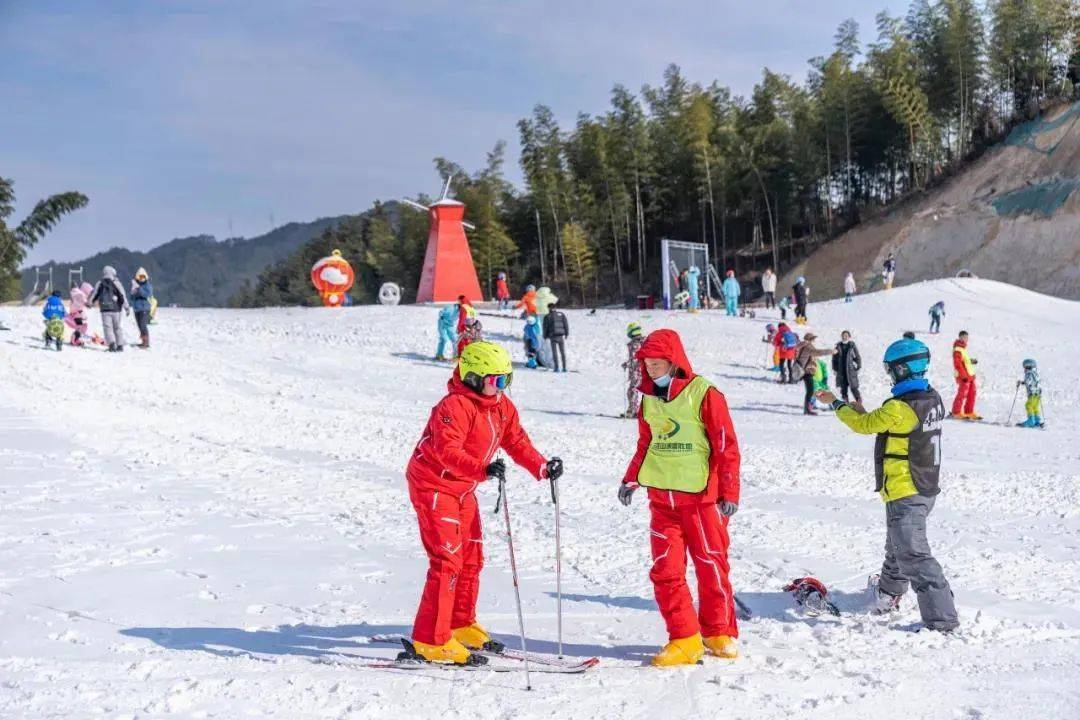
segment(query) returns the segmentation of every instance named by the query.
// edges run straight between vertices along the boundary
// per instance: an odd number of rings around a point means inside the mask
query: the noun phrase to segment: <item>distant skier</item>
[[[555,372],[566,372],[565,340],[569,337],[569,326],[567,318],[563,312],[559,311],[556,303],[552,303],[548,308],[549,312],[544,316],[542,324],[544,339],[551,344],[552,350],[553,368]]]
[[[469,299],[464,295],[459,295],[457,299],[457,320],[455,330],[459,335],[463,333],[466,326],[465,322],[470,317],[475,317],[477,313],[475,308]]]
[[[780,312],[780,320],[786,320],[786,311],[790,308],[791,302],[790,298],[786,295],[783,295],[777,303],[777,307]]]
[[[1042,417],[1041,388],[1039,375],[1035,359],[1025,359],[1022,365],[1024,373],[1023,379],[1017,382],[1017,386],[1023,385],[1026,389],[1027,399],[1025,405],[1027,419],[1023,422],[1018,424],[1019,427],[1037,427],[1041,428],[1045,426]]]
[[[520,300],[514,305],[514,309],[523,308],[522,317],[537,314],[536,301],[537,292],[535,285],[530,284],[526,286],[525,292]]]
[[[652,565],[649,575],[670,640],[652,660],[654,666],[693,665],[707,652],[728,659],[738,657],[738,630],[728,565],[728,523],[738,509],[740,456],[737,440],[724,395],[705,378],[694,373],[677,332],[663,328],[650,334],[636,354],[641,369],[643,398],[638,424],[639,435],[636,450],[617,493],[621,503],[628,506],[637,487],[648,487]],[[687,551],[695,564],[699,605],[696,613],[685,576]]]
[[[846,304],[852,302],[852,298],[857,293],[857,288],[853,273],[852,272],[848,272],[845,277],[843,285],[844,286],[845,300]]]
[[[771,367],[768,369],[773,372],[780,372],[780,358],[779,347],[775,342],[777,335],[777,327],[770,323],[766,325],[766,333],[761,342],[768,344],[771,348],[770,359],[771,357]]]
[[[843,330],[841,336],[841,341],[835,345],[836,351],[832,358],[832,366],[835,373],[837,384],[844,402],[848,402],[850,392],[855,401],[861,403],[862,398],[859,389],[859,382],[858,373],[861,368],[861,357],[849,331]]]
[[[724,281],[722,285],[723,294],[725,299],[726,315],[731,316],[737,316],[739,299],[741,292],[741,286],[735,275],[734,270],[728,270]]]
[[[137,324],[140,332],[140,340],[139,349],[150,349],[149,327],[151,308],[151,300],[153,296],[153,289],[149,281],[148,274],[144,268],[140,267],[137,271],[131,283],[132,306]]]
[[[890,252],[883,264],[882,277],[883,275],[884,285],[886,290],[892,289],[894,281],[896,268],[896,261],[894,252]]]
[[[928,518],[939,492],[942,424],[945,412],[941,397],[925,378],[930,359],[929,348],[918,340],[901,339],[891,344],[884,355],[884,362],[893,385],[890,398],[878,409],[868,413],[859,406],[850,406],[827,391],[818,392],[818,399],[831,405],[838,419],[858,434],[877,434],[874,453],[876,481],[875,488],[886,503],[887,530],[886,553],[881,572],[874,584],[876,612],[884,613],[896,610],[909,585],[915,590],[923,623],[928,629],[945,632],[953,631],[959,624],[952,591],[939,563],[931,553],[926,530]]]
[[[56,290],[51,293],[46,302],[42,312],[45,328],[43,338],[47,349],[54,343],[57,351],[61,351],[62,349],[66,311],[60,290]]]
[[[687,273],[687,285],[686,290],[690,293],[689,305],[689,309],[696,310],[700,308],[699,281],[701,270],[695,265],[688,268]]]
[[[803,380],[805,392],[804,396],[803,413],[807,415],[817,415],[812,404],[814,389],[814,375],[817,358],[837,354],[837,349],[817,349],[812,342],[818,337],[813,333],[806,333],[803,339],[795,349],[794,365],[797,373]]]
[[[544,364],[542,354],[543,339],[541,330],[536,315],[528,315],[526,318],[523,333],[523,339],[528,368],[534,369]]]
[[[467,346],[448,383],[448,393],[433,408],[406,470],[410,499],[417,516],[422,544],[430,562],[412,633],[414,649],[426,661],[467,665],[472,660],[470,649],[481,649],[492,639],[476,619],[476,608],[483,557],[483,536],[475,489],[488,478],[504,478],[507,463],[495,454],[501,449],[537,479],[561,477],[563,464],[557,457],[547,461],[535,448],[520,424],[518,411],[504,391],[513,380],[510,353],[495,343],[480,341]]]
[[[440,361],[454,359],[455,348],[457,341],[456,327],[458,314],[458,305],[447,305],[440,310],[438,317],[438,332],[439,338],[435,360]]]
[[[496,281],[496,291],[495,296],[498,303],[498,310],[503,311],[509,308],[510,297],[510,293],[507,281],[507,277],[505,272],[499,272]]]
[[[974,367],[977,363],[977,359],[971,358],[967,347],[968,341],[968,333],[962,329],[954,342],[953,349],[953,364],[957,390],[949,417],[958,419],[971,420],[982,420],[981,416],[974,412],[976,397],[976,375]]]
[[[465,322],[465,330],[459,335],[457,343],[457,357],[461,357],[464,350],[471,343],[482,340],[483,336],[482,331],[482,325],[477,317],[468,317]]]
[[[636,353],[640,348],[644,340],[643,332],[641,326],[635,322],[630,322],[627,327],[628,344],[627,342],[628,359],[620,365],[627,373],[627,409],[622,416],[628,418],[637,417],[640,401],[640,393],[638,388],[641,384],[642,377],[640,370],[640,364],[636,357]]]
[[[933,334],[938,334],[940,331],[941,318],[945,316],[945,306],[944,301],[938,301],[929,309],[930,321],[929,332]]]
[[[803,325],[807,323],[807,317],[806,310],[808,301],[809,291],[804,277],[799,275],[793,288],[796,308],[795,312],[796,320],[796,324]]]
[[[777,279],[771,267],[766,269],[761,278],[761,283],[764,296],[766,310],[775,306],[775,295]]]
[[[120,315],[122,311],[130,315],[131,310],[123,289],[118,281],[115,269],[107,265],[103,269],[103,277],[98,283],[90,298],[90,305],[97,304],[100,310],[108,352],[123,352],[124,346],[124,338]]]

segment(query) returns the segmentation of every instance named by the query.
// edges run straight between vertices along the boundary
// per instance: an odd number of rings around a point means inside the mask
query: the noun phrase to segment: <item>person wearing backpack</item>
[[[861,358],[849,331],[843,330],[841,337],[841,341],[835,345],[836,351],[832,358],[832,366],[835,373],[837,384],[844,402],[848,402],[849,396],[849,391],[856,402],[861,403],[861,395],[859,391],[859,384],[858,373],[861,368]]]
[[[560,312],[556,303],[551,303],[548,308],[548,313],[543,317],[543,339],[550,341],[552,349],[553,365],[554,372],[563,372],[567,372],[564,340],[569,337],[569,330],[568,321],[564,313]]]
[[[799,342],[798,335],[792,331],[786,323],[780,322],[773,340],[778,355],[780,376],[778,383],[794,383],[793,363],[796,353],[796,348]]]
[[[90,299],[90,304],[98,304],[101,314],[105,337],[109,352],[123,352],[124,344],[124,339],[120,316],[122,311],[130,315],[131,309],[123,289],[117,278],[116,270],[110,266],[104,266],[103,271],[103,276],[97,285]]]

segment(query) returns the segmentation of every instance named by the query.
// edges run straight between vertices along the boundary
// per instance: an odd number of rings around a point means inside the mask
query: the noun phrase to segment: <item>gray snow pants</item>
[[[122,346],[124,343],[123,331],[121,322],[122,314],[118,311],[103,311],[101,314],[103,325],[105,339],[107,346]]]
[[[928,629],[943,631],[952,630],[959,625],[953,594],[940,565],[931,553],[926,534],[927,518],[934,505],[936,497],[915,495],[886,503],[887,531],[885,558],[880,576],[879,589],[894,596],[903,596],[910,585],[916,593],[922,619]]]

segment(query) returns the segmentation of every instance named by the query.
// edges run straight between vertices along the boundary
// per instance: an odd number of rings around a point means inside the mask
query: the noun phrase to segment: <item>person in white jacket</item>
[[[845,302],[852,303],[852,297],[857,291],[856,284],[852,272],[848,272],[844,280],[844,284]]]
[[[775,307],[775,294],[777,279],[771,267],[766,269],[761,278],[761,283],[765,298],[765,303],[766,309]]]

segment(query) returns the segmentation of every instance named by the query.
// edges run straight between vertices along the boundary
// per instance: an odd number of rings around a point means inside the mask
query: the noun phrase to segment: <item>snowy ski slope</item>
[[[872,489],[872,439],[853,436],[830,415],[801,416],[801,387],[770,383],[761,336],[766,321],[663,312],[571,312],[570,375],[518,370],[512,393],[537,446],[566,460],[563,525],[566,652],[602,661],[585,675],[536,675],[529,694],[519,673],[348,668],[348,656],[391,657],[396,649],[367,642],[374,633],[408,633],[425,568],[402,471],[431,406],[441,397],[449,367],[434,363],[436,309],[366,307],[347,310],[162,310],[150,353],[40,350],[38,310],[0,308],[10,332],[0,332],[0,718],[280,717],[285,718],[868,718],[1080,718],[1080,423],[1078,305],[986,280],[942,280],[810,307],[811,327],[828,346],[850,328],[864,357],[863,390],[871,407],[888,392],[878,358],[903,329],[925,330],[929,305],[946,300],[944,333],[926,338],[934,354],[931,379],[951,401],[950,341],[966,327],[979,368],[979,409],[988,421],[1004,421],[1024,356],[1039,360],[1048,426],[1044,431],[952,422],[945,427],[943,491],[931,520],[930,539],[956,592],[963,628],[952,637],[919,632],[914,598],[906,597],[900,617],[876,618],[862,612],[866,576],[880,568],[885,510]],[[757,615],[741,625],[743,658],[664,672],[641,664],[666,639],[648,581],[647,511],[641,493],[626,510],[614,493],[634,443],[635,423],[611,417],[622,410],[624,327],[629,320],[678,329],[697,368],[726,392],[743,452],[743,505],[732,525],[733,585]],[[552,651],[555,638],[553,519],[548,488],[515,469],[509,491],[531,650]],[[516,625],[506,550],[491,486],[481,490],[488,556],[480,600],[481,622],[512,643]],[[843,618],[809,618],[798,615],[781,586],[804,573],[816,575],[834,590]],[[519,320],[484,317],[489,338],[508,342],[520,361]]]

